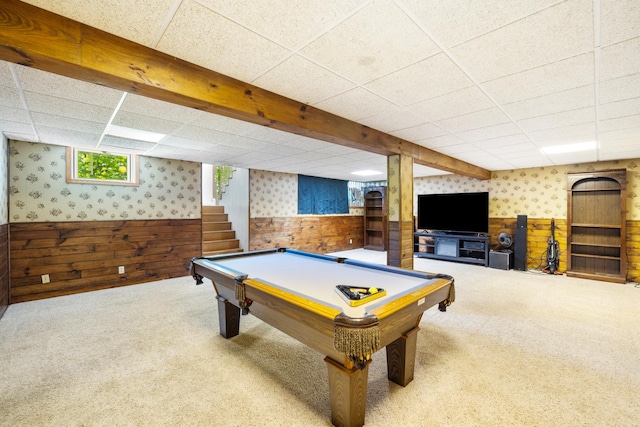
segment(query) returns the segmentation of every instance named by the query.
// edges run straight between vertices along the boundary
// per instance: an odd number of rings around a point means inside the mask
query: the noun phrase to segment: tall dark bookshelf
[[[626,169],[616,169],[604,171],[573,173],[568,173],[568,212],[568,227],[567,234],[568,244],[567,275],[571,276],[622,283],[626,282],[627,268],[626,243]]]
[[[387,231],[386,187],[380,186],[375,187],[366,187],[364,190],[364,249],[386,251]]]

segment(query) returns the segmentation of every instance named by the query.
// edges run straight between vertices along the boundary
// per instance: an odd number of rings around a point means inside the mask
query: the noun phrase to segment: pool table
[[[374,353],[386,346],[388,379],[405,387],[413,378],[418,326],[424,311],[437,304],[442,312],[455,300],[454,281],[450,276],[426,273],[284,248],[265,250],[191,259],[191,274],[199,285],[205,277],[211,280],[216,291],[219,311],[220,334],[227,339],[238,335],[241,314],[252,314],[324,355],[328,370],[332,424],[339,426],[363,426],[365,417],[368,366]],[[338,285],[364,289],[374,288],[379,294],[370,301],[353,305],[335,290]]]

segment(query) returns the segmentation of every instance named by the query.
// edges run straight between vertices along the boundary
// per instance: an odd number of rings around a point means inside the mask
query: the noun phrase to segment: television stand
[[[489,236],[477,234],[473,235],[415,232],[414,235],[414,254],[419,257],[462,262],[466,263],[483,265],[487,267],[489,263]]]

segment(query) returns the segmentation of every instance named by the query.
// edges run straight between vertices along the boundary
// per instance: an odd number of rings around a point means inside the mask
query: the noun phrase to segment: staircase
[[[210,256],[229,253],[242,252],[242,250],[239,246],[239,240],[236,239],[235,233],[232,229],[232,224],[228,220],[228,214],[224,213],[224,206],[202,206],[202,256]]]

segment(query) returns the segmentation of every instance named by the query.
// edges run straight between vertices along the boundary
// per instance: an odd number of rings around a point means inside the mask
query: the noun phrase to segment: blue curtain
[[[348,194],[348,181],[314,177],[302,175],[298,175],[298,214],[336,214],[349,213]]]

